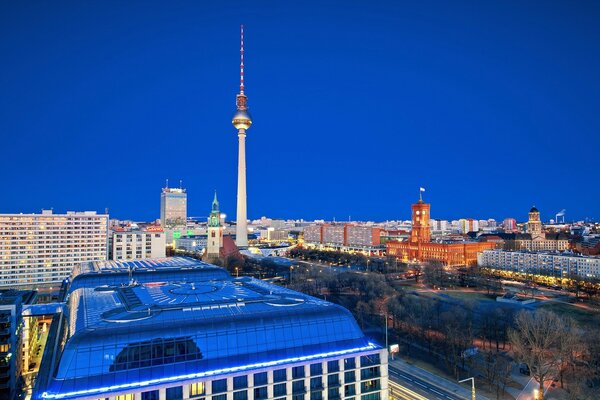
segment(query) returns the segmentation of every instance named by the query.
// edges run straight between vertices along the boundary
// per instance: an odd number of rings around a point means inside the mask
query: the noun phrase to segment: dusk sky
[[[600,1],[390,2],[355,1],[241,2],[228,1],[44,2],[0,2],[0,90],[1,180],[0,213],[36,212],[52,206],[56,211],[109,209],[113,218],[151,220],[159,217],[160,193],[166,178],[177,187],[181,178],[188,191],[188,216],[205,217],[210,210],[213,190],[217,189],[223,212],[235,217],[237,158],[237,136],[231,121],[239,88],[239,24],[245,24],[246,95],[254,122],[247,135],[248,217],[362,220],[408,219],[420,186],[427,188],[423,198],[432,204],[432,219],[525,217],[534,203],[546,221],[565,208],[568,220],[600,217]]]

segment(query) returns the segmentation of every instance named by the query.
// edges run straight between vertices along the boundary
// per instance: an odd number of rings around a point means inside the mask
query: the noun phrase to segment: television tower
[[[247,207],[246,184],[246,171],[245,146],[246,130],[251,126],[252,122],[250,115],[247,110],[247,98],[244,92],[244,36],[243,25],[241,25],[240,37],[241,41],[240,56],[240,91],[236,98],[236,104],[237,110],[231,122],[238,131],[238,176],[237,199],[236,234],[236,245],[240,248],[248,246],[247,229]]]

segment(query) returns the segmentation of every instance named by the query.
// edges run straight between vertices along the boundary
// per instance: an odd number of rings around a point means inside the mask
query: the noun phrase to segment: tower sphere
[[[232,122],[232,123],[237,130],[242,129],[247,130],[250,126],[252,123],[250,115],[246,110],[237,110],[233,117]]]

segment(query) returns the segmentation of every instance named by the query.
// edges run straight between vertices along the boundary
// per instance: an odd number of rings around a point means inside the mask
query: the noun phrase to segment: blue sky
[[[0,212],[34,212],[51,207],[59,211],[109,209],[114,218],[158,219],[160,189],[167,177],[174,183],[182,179],[188,191],[189,216],[208,216],[213,190],[217,188],[223,212],[235,216],[237,136],[231,124],[239,78],[239,23],[246,25],[246,92],[254,122],[247,136],[248,217],[271,217],[380,220],[408,218],[420,186],[425,187],[433,218],[524,218],[533,203],[546,220],[565,207],[568,219],[600,218],[600,188],[597,175],[600,146],[600,3],[591,1],[415,2],[390,1],[206,2],[201,1],[75,2],[4,2],[0,4],[0,133],[2,153]]]

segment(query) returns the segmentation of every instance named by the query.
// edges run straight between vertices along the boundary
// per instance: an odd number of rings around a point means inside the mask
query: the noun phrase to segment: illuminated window
[[[204,382],[198,382],[190,385],[189,392],[190,397],[201,396],[205,394],[205,386]]]
[[[115,400],[134,400],[134,394],[127,394],[123,395],[120,395],[115,397]]]

